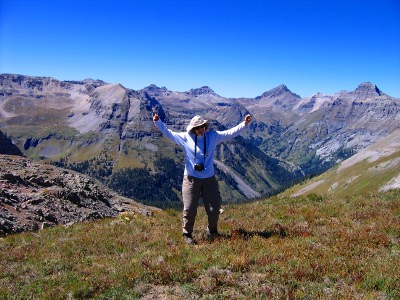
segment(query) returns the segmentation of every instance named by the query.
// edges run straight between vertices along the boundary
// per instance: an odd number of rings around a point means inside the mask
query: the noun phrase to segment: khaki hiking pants
[[[184,207],[183,212],[183,234],[192,234],[200,196],[203,200],[206,212],[208,216],[208,230],[211,232],[217,231],[217,228],[221,205],[222,199],[220,195],[218,183],[215,176],[203,179],[190,176],[184,176],[182,187],[182,194]]]

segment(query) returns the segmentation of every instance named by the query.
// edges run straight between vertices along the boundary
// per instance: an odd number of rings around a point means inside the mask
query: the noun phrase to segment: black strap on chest
[[[206,155],[206,135],[204,135],[203,140],[203,146],[204,148],[203,147],[204,158]],[[195,152],[194,150],[195,157],[196,159],[197,147],[197,135],[195,135]]]

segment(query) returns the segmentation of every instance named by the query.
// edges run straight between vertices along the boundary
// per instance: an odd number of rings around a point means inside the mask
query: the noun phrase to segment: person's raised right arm
[[[180,133],[174,132],[167,128],[165,124],[161,121],[158,115],[159,114],[154,114],[153,119],[153,121],[155,125],[161,132],[166,137],[174,142],[179,145],[184,145],[185,139],[184,133]]]

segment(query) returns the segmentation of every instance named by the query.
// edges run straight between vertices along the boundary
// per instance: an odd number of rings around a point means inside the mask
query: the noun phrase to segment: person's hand
[[[251,121],[251,117],[249,113],[247,116],[246,114],[245,121],[245,125],[248,125]]]
[[[153,121],[155,122],[159,120],[159,117],[157,113],[155,113],[153,117]]]

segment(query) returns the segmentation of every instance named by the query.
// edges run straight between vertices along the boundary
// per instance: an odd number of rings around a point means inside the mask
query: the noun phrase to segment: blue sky
[[[400,98],[400,0],[361,1],[357,0],[242,0],[109,0],[0,0],[0,73],[12,73],[36,76],[47,76],[62,80],[82,80],[86,78],[100,79],[110,83],[120,83],[126,87],[138,90],[152,84],[181,92],[206,85],[211,87],[217,94],[226,97],[255,97],[281,84],[286,84],[291,91],[305,97],[318,93],[333,94],[341,90],[353,91],[362,82],[368,81],[374,83],[385,93]]]

